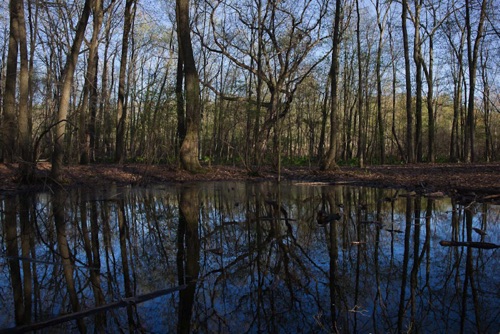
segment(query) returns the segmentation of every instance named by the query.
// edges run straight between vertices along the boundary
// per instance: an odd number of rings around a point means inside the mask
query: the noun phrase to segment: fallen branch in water
[[[495,244],[486,242],[467,242],[449,241],[441,240],[440,243],[441,246],[449,246],[458,247],[463,246],[475,248],[488,249],[493,249],[500,248],[500,245]]]
[[[137,304],[165,295],[185,289],[188,285],[182,285],[172,288],[164,289],[133,297],[127,298],[123,298],[118,301],[104,305],[99,306],[89,309],[64,315],[59,317],[36,323],[17,327],[0,329],[0,334],[5,333],[24,333],[42,329],[66,322],[89,316],[101,312],[107,311],[111,309]]]

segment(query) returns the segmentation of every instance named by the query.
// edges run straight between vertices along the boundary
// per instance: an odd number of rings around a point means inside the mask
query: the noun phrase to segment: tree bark
[[[17,111],[16,104],[17,63],[18,54],[19,26],[19,11],[18,4],[20,0],[11,0],[9,4],[10,20],[9,40],[8,47],[5,84],[3,106],[3,122],[1,130],[3,149],[3,161],[11,164],[14,160],[17,129],[16,118]]]
[[[20,167],[21,181],[25,183],[29,183],[33,180],[34,174],[34,161],[32,153],[31,130],[31,114],[29,104],[29,68],[26,26],[24,14],[24,7],[23,0],[16,0],[18,16],[18,37],[20,60],[19,85],[18,127],[18,138],[20,154]]]
[[[365,168],[365,153],[364,136],[364,132],[365,116],[363,110],[363,82],[362,67],[360,26],[360,22],[361,20],[360,15],[359,4],[359,0],[356,0],[356,14],[357,18],[356,23],[356,32],[357,54],[358,85],[357,90],[357,109],[359,117],[358,140],[358,148],[357,152],[358,164],[360,168]]]
[[[123,163],[125,156],[125,129],[127,117],[126,103],[125,98],[126,87],[127,61],[128,57],[129,41],[130,30],[131,30],[134,18],[135,7],[137,0],[127,0],[126,3],[124,17],[124,25],[122,39],[122,46],[120,64],[117,109],[116,143],[115,144],[115,154],[114,161],[117,163]]]
[[[472,41],[472,31],[470,14],[471,6],[470,0],[466,0],[465,4],[466,10],[467,47],[469,71],[469,92],[465,132],[465,158],[466,162],[475,162],[475,151],[474,147],[475,143],[475,94],[477,71],[477,65],[479,54],[480,42],[483,37],[483,28],[486,15],[486,10],[487,0],[482,0],[480,15],[475,39],[473,44]]]
[[[338,168],[335,160],[336,156],[336,153],[338,125],[337,106],[338,94],[337,90],[338,86],[338,69],[339,65],[338,61],[339,53],[339,46],[341,38],[340,33],[340,29],[342,5],[342,0],[336,0],[333,37],[333,44],[332,61],[329,78],[331,82],[330,121],[330,132],[329,149],[327,155],[320,168],[323,170],[332,170]]]
[[[380,158],[379,162],[384,165],[385,161],[385,141],[384,136],[385,130],[383,117],[382,110],[382,77],[381,68],[382,64],[382,53],[385,24],[388,11],[387,9],[381,21],[380,12],[380,0],[376,1],[377,24],[379,31],[379,35],[377,51],[376,62],[376,71],[377,93],[377,136],[379,148],[379,152]]]
[[[415,108],[415,131],[414,144],[416,159],[417,162],[422,162],[423,157],[422,138],[422,126],[423,128],[422,120],[423,98],[423,89],[422,66],[423,60],[421,56],[420,22],[420,11],[421,1],[417,0],[415,3],[414,30],[415,28],[414,45],[413,56],[415,64],[415,79],[416,89],[415,93],[416,97]]]
[[[407,27],[407,7],[408,5],[407,0],[402,0],[402,26],[405,67],[406,100],[406,116],[407,120],[406,129],[406,159],[408,163],[413,163],[414,161],[413,131],[413,120],[412,99],[411,76],[410,64],[409,47]]]
[[[180,52],[182,56],[184,68],[186,111],[186,134],[180,148],[180,161],[183,169],[193,172],[202,169],[198,157],[198,151],[199,131],[201,124],[201,104],[200,95],[199,78],[194,57],[190,33],[189,10],[189,0],[176,0],[176,6],[177,28],[178,37],[180,42]]]
[[[177,119],[177,135],[178,143],[176,146],[176,156],[179,151],[181,145],[184,140],[186,133],[185,119],[184,96],[183,88],[184,80],[184,67],[181,46],[179,38],[178,40],[178,53],[177,62],[176,85],[175,89],[176,97]]]
[[[435,151],[434,147],[435,143],[435,128],[434,105],[434,88],[433,61],[433,35],[429,35],[429,66],[427,67],[423,64],[424,72],[426,77],[428,90],[427,95],[428,122],[428,162],[435,163]]]
[[[82,13],[78,22],[75,35],[71,49],[68,55],[62,76],[61,93],[59,100],[58,123],[55,127],[55,135],[54,146],[52,156],[52,163],[51,176],[54,182],[61,182],[61,170],[63,163],[64,150],[63,147],[66,129],[67,116],[69,108],[72,85],[80,48],[84,38],[85,32],[90,14],[92,0],[86,0],[84,6]]]
[[[99,35],[103,20],[103,2],[100,0],[94,0],[93,5],[93,30],[92,37],[89,48],[89,52],[87,66],[87,73],[85,77],[84,92],[84,98],[81,109],[79,130],[80,148],[80,164],[88,164],[94,157],[95,127],[97,108],[97,72]],[[89,117],[87,120],[87,106],[89,110]]]
[[[29,67],[27,45],[26,25],[24,15],[24,4],[22,0],[11,0],[9,5],[10,17],[10,27],[9,40],[4,98],[4,122],[0,132],[3,136],[3,141],[4,145],[3,149],[5,161],[10,162],[19,161],[20,176],[23,183],[29,183],[32,179],[34,171],[31,143],[31,123],[29,103]],[[17,62],[18,54],[20,59],[19,82],[19,98],[17,106],[16,104]]]

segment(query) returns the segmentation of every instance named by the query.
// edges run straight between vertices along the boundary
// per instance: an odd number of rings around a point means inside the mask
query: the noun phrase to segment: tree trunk
[[[492,155],[495,149],[492,147],[493,139],[491,132],[491,109],[490,105],[491,101],[490,90],[490,86],[488,72],[488,64],[489,56],[487,51],[481,52],[481,74],[483,90],[482,94],[483,96],[483,107],[485,134],[485,146],[484,157],[485,161],[490,162],[492,159]]]
[[[120,63],[119,82],[118,92],[117,111],[116,141],[115,148],[115,154],[114,161],[117,163],[123,163],[125,158],[125,129],[127,117],[127,111],[125,105],[127,64],[129,44],[129,38],[130,32],[134,18],[135,6],[137,0],[127,0],[126,3],[124,17],[125,18],[122,39],[122,46]]]
[[[338,60],[340,39],[340,29],[342,5],[342,0],[336,0],[333,37],[333,42],[332,63],[329,76],[329,80],[331,80],[330,122],[330,132],[329,149],[325,159],[320,167],[323,170],[332,170],[338,168],[335,160],[336,156],[337,137],[338,127],[338,117],[337,104],[338,94],[337,90],[338,84],[338,69],[339,65]]]
[[[180,161],[183,169],[194,172],[201,169],[198,157],[198,151],[199,131],[201,123],[201,108],[199,79],[193,52],[190,33],[189,10],[189,0],[176,0],[177,29],[179,41],[181,46],[180,51],[182,55],[184,67],[185,88],[186,110],[186,135],[181,145],[180,154]]]
[[[382,112],[382,84],[381,63],[383,42],[384,28],[387,15],[387,10],[382,22],[380,16],[380,0],[377,0],[376,3],[377,20],[377,24],[379,31],[379,35],[377,51],[376,62],[376,71],[377,93],[377,136],[379,148],[379,160],[380,164],[385,164],[385,145],[384,134],[385,130],[383,117]]]
[[[14,162],[15,148],[17,130],[16,117],[17,112],[16,103],[17,64],[19,39],[19,16],[18,9],[20,0],[11,0],[9,5],[10,17],[10,21],[9,38],[7,60],[6,71],[6,75],[3,106],[3,122],[1,130],[3,146],[3,161],[9,163]]]
[[[17,0],[18,12],[18,23],[19,33],[18,38],[20,54],[19,92],[18,126],[18,136],[20,155],[21,159],[20,163],[21,181],[25,183],[31,182],[34,176],[34,161],[32,153],[31,130],[31,114],[29,104],[29,67],[27,43],[27,37],[24,13],[24,6],[22,0]]]
[[[259,167],[261,160],[261,153],[258,147],[258,138],[260,130],[260,116],[262,105],[262,87],[263,83],[262,76],[258,74],[257,78],[256,97],[256,109],[254,122],[253,135],[253,163]],[[258,26],[258,32],[257,41],[258,45],[257,56],[257,73],[262,73],[262,59],[263,37],[262,10],[262,0],[258,0],[257,4]]]
[[[478,53],[479,55],[480,42],[483,36],[483,28],[486,15],[486,10],[487,0],[483,0],[482,2],[476,37],[473,45],[472,40],[472,30],[470,16],[471,5],[469,0],[466,0],[465,4],[466,10],[467,49],[468,54],[469,76],[469,92],[466,125],[465,158],[466,162],[475,162],[475,151],[474,147],[475,141],[475,94],[477,71]]]
[[[63,147],[66,128],[67,116],[69,108],[72,85],[80,48],[84,38],[86,28],[90,14],[92,0],[86,0],[77,26],[75,35],[71,49],[68,55],[62,77],[61,91],[59,100],[58,121],[57,125],[55,127],[55,134],[54,147],[52,157],[52,163],[51,176],[54,182],[61,182],[61,170],[63,162],[64,151]]]
[[[184,140],[186,133],[185,119],[184,96],[183,88],[184,80],[184,68],[182,52],[180,42],[178,38],[178,53],[177,62],[176,85],[175,89],[176,97],[177,119],[177,133],[178,143],[176,146],[176,155],[177,155],[181,145]]]
[[[415,77],[416,85],[415,124],[415,153],[417,162],[422,162],[423,158],[422,135],[422,130],[423,126],[422,121],[423,97],[423,81],[422,74],[423,60],[421,54],[420,22],[420,15],[421,1],[417,0],[415,4],[414,27],[415,31],[414,42],[414,53],[413,53],[416,71]]]
[[[115,55],[113,55],[113,60],[109,62],[109,51],[111,42],[112,24],[111,18],[108,18],[105,25],[104,38],[104,49],[101,82],[101,89],[99,109],[96,122],[96,129],[94,138],[95,142],[92,146],[98,154],[104,155],[108,158],[111,156],[109,155],[111,143],[110,136],[112,132],[113,125],[112,118],[109,113],[110,105],[110,87],[108,87],[108,76],[109,68],[108,63],[114,64],[114,59]],[[112,2],[106,11],[113,11],[114,5],[117,2]],[[111,66],[111,78],[113,78],[114,71],[113,70],[113,66]]]
[[[328,98],[330,86],[330,81],[328,80],[325,86],[325,90],[323,100],[321,103],[321,125],[319,142],[318,147],[318,160],[321,166],[325,158],[325,146],[326,128],[328,113]]]
[[[462,30],[461,33],[462,33],[459,46],[455,46],[452,39],[451,34],[447,36],[451,48],[456,58],[457,68],[453,70],[452,74],[453,78],[453,115],[449,153],[449,161],[454,162],[458,161],[460,155],[459,152],[459,131],[460,115],[462,95],[463,65],[463,50],[465,34]]]
[[[391,129],[392,135],[397,146],[399,155],[401,159],[404,159],[405,153],[401,144],[398,138],[396,127],[396,94],[392,93],[392,120]],[[395,53],[392,35],[392,31],[393,30],[389,29],[389,37],[391,53],[392,61],[391,60],[392,66],[392,92],[396,92],[397,82],[397,72],[395,58]]]
[[[434,147],[435,135],[435,128],[434,105],[434,91],[433,87],[434,83],[433,74],[433,35],[429,35],[429,65],[427,69],[424,65],[424,72],[426,76],[428,92],[427,95],[428,122],[428,162],[435,163],[435,151]]]
[[[90,43],[87,67],[87,73],[85,77],[84,92],[84,98],[81,110],[79,131],[80,147],[80,164],[86,164],[90,162],[90,160],[94,160],[93,147],[95,140],[95,127],[97,107],[97,72],[99,35],[103,19],[103,2],[100,0],[94,0],[93,5],[93,13],[94,13],[92,38]],[[87,105],[90,111],[88,120],[86,119],[87,111]]]
[[[406,159],[409,164],[414,162],[413,130],[413,122],[412,99],[411,76],[410,65],[409,46],[407,28],[407,0],[402,0],[402,22],[403,44],[404,49],[405,69],[406,95],[406,116],[407,120],[406,129]]]
[[[357,53],[357,57],[358,65],[357,63],[358,76],[357,99],[357,108],[359,117],[358,140],[358,146],[357,155],[359,166],[360,168],[364,168],[365,160],[364,130],[365,118],[363,110],[363,83],[361,51],[360,21],[359,0],[356,0],[356,13],[357,17],[356,24],[356,33]]]

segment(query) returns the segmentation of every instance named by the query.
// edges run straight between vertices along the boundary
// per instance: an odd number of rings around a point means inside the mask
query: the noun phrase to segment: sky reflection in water
[[[137,189],[112,188],[94,192],[83,189],[18,197],[2,197],[0,204],[1,255],[0,260],[0,328],[35,325],[46,326],[44,322],[87,310],[106,309],[88,316],[45,327],[44,332],[142,331],[155,333],[176,332],[270,333],[437,332],[467,332],[498,333],[500,329],[500,282],[498,249],[440,246],[439,241],[500,243],[500,207],[476,202],[458,203],[453,199],[409,196],[402,190],[380,189],[293,183],[254,183],[220,182]],[[337,220],[318,223],[318,212],[337,213],[340,202],[344,207],[344,215]]]

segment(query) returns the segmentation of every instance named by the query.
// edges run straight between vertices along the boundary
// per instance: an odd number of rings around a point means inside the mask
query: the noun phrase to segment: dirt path
[[[423,164],[392,166],[373,166],[362,169],[354,167],[341,167],[338,171],[327,172],[319,171],[317,167],[299,167],[283,168],[282,173],[282,179],[289,180],[312,182],[345,183],[383,187],[400,187],[422,192],[442,191],[448,194],[472,192],[491,195],[500,194],[500,163],[489,163],[487,164]],[[251,175],[243,168],[220,166],[206,167],[204,173],[192,174],[169,166],[132,164],[119,165],[105,164],[94,164],[83,166],[69,166],[64,169],[64,186],[78,186],[97,187],[112,183],[120,185],[141,185],[198,181],[246,180],[253,181],[277,179],[277,172],[267,168],[260,170],[258,175]],[[17,166],[12,164],[0,164],[0,192],[28,190],[37,190],[49,184],[48,176],[51,164],[41,162],[37,167],[37,174],[39,181],[35,186],[23,186],[17,183]]]

